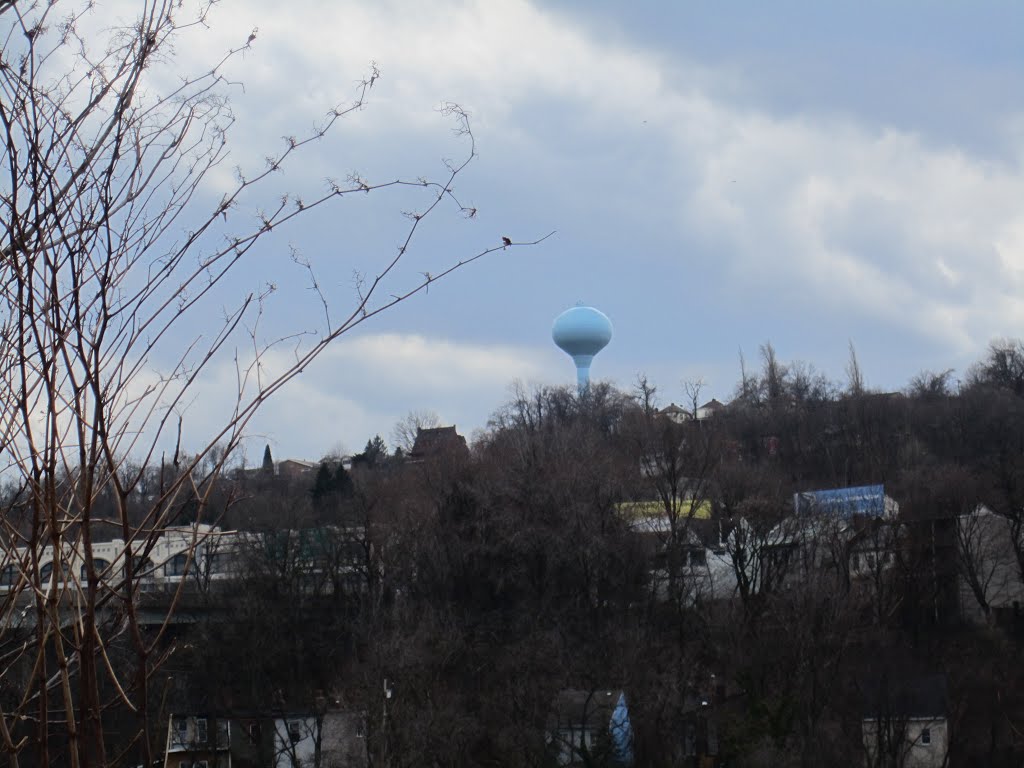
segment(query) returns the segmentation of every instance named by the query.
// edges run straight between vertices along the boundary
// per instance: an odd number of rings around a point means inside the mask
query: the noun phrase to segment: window
[[[930,728],[924,728],[921,732],[920,739],[920,743],[925,746],[929,746],[931,743],[931,737]]]
[[[94,558],[93,560],[94,568],[98,576],[102,574],[109,566],[109,562],[100,558]],[[80,570],[80,578],[83,583],[87,580],[87,567],[83,564]]]
[[[167,575],[174,576],[179,576],[184,575],[188,558],[186,554],[182,553],[176,555],[167,562]]]
[[[40,574],[41,582],[45,585],[51,578],[56,563],[52,561],[43,566],[40,570]],[[61,570],[61,574],[58,578],[58,582],[67,583],[71,581],[69,565],[66,563],[60,563]]]
[[[196,739],[198,744],[206,744],[208,740],[207,720],[204,718],[196,718]]]
[[[687,722],[684,739],[684,755],[688,757],[695,757],[697,753],[697,741],[696,724]]]
[[[188,722],[186,718],[173,718],[173,745],[183,747],[188,746]]]
[[[20,568],[16,565],[8,565],[0,573],[0,585],[7,586],[13,586],[17,584],[20,574]]]
[[[230,746],[229,727],[229,721],[226,719],[218,719],[215,723],[215,733],[216,743],[215,745],[217,749],[226,749]]]
[[[156,566],[152,558],[146,558],[136,557],[132,559],[133,576],[149,577],[155,575]]]
[[[52,577],[53,571],[53,563],[51,562],[46,564],[41,568],[40,573],[40,579],[43,584],[49,583]]]
[[[706,552],[703,550],[692,550],[690,553],[690,562],[691,566],[702,566],[706,565]]]
[[[230,558],[228,554],[223,552],[214,554],[208,556],[208,572],[212,574],[221,574],[230,572]]]
[[[302,724],[300,720],[289,720],[287,723],[287,728],[290,740],[294,743],[302,740]]]

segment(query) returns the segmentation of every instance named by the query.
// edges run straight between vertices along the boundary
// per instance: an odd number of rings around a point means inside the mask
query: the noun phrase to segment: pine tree
[[[335,481],[331,474],[327,462],[322,462],[319,467],[311,493],[314,502],[319,502],[336,490]]]
[[[363,452],[360,456],[361,463],[371,468],[383,463],[388,457],[388,452],[386,444],[380,435],[375,435],[373,438],[368,440]]]
[[[269,443],[265,447],[262,464],[262,471],[266,474],[273,474],[274,470],[274,464]]]
[[[378,434],[368,441],[365,452],[368,456],[372,457],[371,463],[376,463],[389,457],[387,446],[382,437]]]
[[[345,468],[343,464],[339,462],[334,479],[334,488],[342,498],[347,498],[351,496],[353,492],[353,483],[350,475]]]

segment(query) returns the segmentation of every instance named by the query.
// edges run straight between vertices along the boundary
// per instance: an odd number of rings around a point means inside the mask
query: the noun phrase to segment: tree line
[[[889,729],[905,716],[895,705],[913,681],[940,675],[946,684],[951,765],[1020,763],[1024,703],[1018,666],[1022,621],[1016,607],[990,605],[984,558],[964,524],[981,504],[1003,523],[995,532],[1015,583],[1024,582],[1021,531],[1024,466],[1024,348],[1019,341],[995,344],[956,390],[948,373],[917,376],[903,393],[872,393],[853,377],[843,388],[780,361],[766,344],[760,371],[743,374],[731,405],[711,418],[674,420],[661,415],[655,386],[641,377],[629,393],[598,383],[581,396],[558,386],[521,390],[499,409],[469,451],[411,463],[383,455],[348,472],[324,466],[298,486],[281,481],[224,510],[232,521],[335,532],[334,569],[347,579],[311,583],[291,572],[302,564],[284,550],[247,553],[247,578],[213,596],[219,613],[173,665],[199,671],[189,704],[219,711],[266,702],[271,693],[298,707],[317,691],[331,690],[367,717],[367,743],[372,765],[549,765],[554,758],[548,734],[553,703],[562,689],[622,689],[630,702],[637,765],[695,765],[701,754],[730,765],[862,765],[865,760],[862,721],[869,703],[888,702]],[[881,484],[900,509],[892,516],[794,518],[794,494],[805,490]],[[903,765],[907,746],[893,738],[869,758],[879,765]],[[708,591],[709,556],[728,570],[729,595]],[[381,685],[385,680],[394,693],[382,718]],[[657,520],[649,529],[637,524],[636,510]]]

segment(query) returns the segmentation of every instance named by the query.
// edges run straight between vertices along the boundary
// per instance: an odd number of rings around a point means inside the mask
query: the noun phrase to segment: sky
[[[1024,45],[1024,5],[1008,2],[613,2],[609,0],[381,0],[377,2],[224,0],[201,27],[178,42],[174,66],[190,66],[257,34],[250,49],[231,63],[233,112],[230,162],[249,169],[281,146],[281,136],[302,134],[332,107],[351,100],[373,61],[381,72],[367,102],[275,179],[280,190],[309,191],[356,171],[371,181],[444,177],[444,161],[462,158],[469,146],[438,107],[451,101],[468,112],[478,154],[455,182],[458,199],[479,212],[472,220],[445,204],[425,218],[388,294],[509,238],[521,244],[555,233],[537,245],[497,250],[341,338],[264,407],[250,425],[252,461],[270,444],[276,458],[318,459],[329,452],[357,452],[374,433],[389,439],[394,424],[409,412],[429,410],[470,437],[511,394],[511,384],[574,384],[573,364],[550,340],[553,317],[580,301],[601,309],[614,322],[614,338],[593,364],[592,375],[628,390],[641,373],[657,385],[661,403],[684,402],[684,380],[704,380],[703,396],[728,401],[740,376],[740,356],[756,366],[761,345],[770,341],[783,361],[803,361],[841,383],[852,343],[868,387],[897,391],[921,370],[965,372],[993,339],[1024,337]],[[239,291],[271,281],[280,286],[260,329],[268,339],[315,327],[320,308],[288,256],[294,246],[312,264],[332,308],[339,312],[355,300],[354,271],[370,275],[394,255],[410,223],[402,214],[424,203],[405,191],[349,199],[304,218],[296,230],[268,240],[233,281]],[[185,413],[194,428],[215,423],[234,394],[234,368],[227,359],[208,369]],[[228,179],[213,176],[210,199]]]

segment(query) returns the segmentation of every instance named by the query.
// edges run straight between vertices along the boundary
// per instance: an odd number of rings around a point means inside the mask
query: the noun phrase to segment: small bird
[[[503,246],[506,247],[511,246],[512,242],[510,238],[506,236],[502,237]]]

